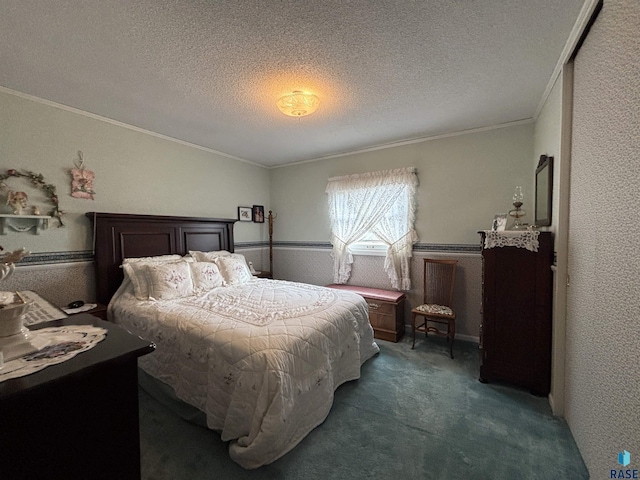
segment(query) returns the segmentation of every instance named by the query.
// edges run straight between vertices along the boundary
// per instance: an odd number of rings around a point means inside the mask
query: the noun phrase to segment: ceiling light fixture
[[[279,98],[276,104],[283,114],[295,117],[299,117],[308,115],[314,112],[318,107],[320,102],[318,97],[316,95],[299,91],[295,91]]]

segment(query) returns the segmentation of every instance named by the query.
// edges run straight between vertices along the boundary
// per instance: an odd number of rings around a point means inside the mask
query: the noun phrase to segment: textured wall
[[[0,91],[0,172],[12,168],[42,173],[46,181],[56,185],[61,207],[65,212],[65,228],[52,228],[39,235],[10,231],[0,239],[0,244],[6,248],[23,246],[33,252],[61,252],[91,250],[91,235],[90,222],[83,214],[88,211],[230,218],[237,218],[237,207],[258,204],[269,208],[269,170],[213,153],[61,108]],[[95,201],[71,198],[69,169],[74,167],[78,149],[82,150],[87,168],[95,172]],[[268,235],[266,224],[242,223],[235,227],[235,240],[240,242],[266,240]],[[8,179],[9,188],[26,191],[34,200],[39,198],[37,190],[21,179]],[[7,211],[4,192],[0,192],[0,212]],[[44,211],[47,204],[43,198],[35,202]]]
[[[593,479],[610,478],[609,470],[618,468],[615,454],[624,449],[631,452],[631,468],[640,469],[640,297],[637,292],[640,282],[640,254],[638,248],[640,218],[638,186],[640,182],[640,5],[637,0],[607,0],[575,61],[575,80],[569,247],[569,271],[571,282],[568,299],[566,418]]]
[[[410,324],[409,310],[421,303],[423,278],[423,258],[427,256],[433,258],[450,258],[459,260],[454,297],[454,305],[457,313],[456,326],[456,334],[463,338],[477,341],[479,333],[481,297],[482,286],[481,282],[482,262],[480,254],[428,252],[414,252],[411,266],[412,290],[408,292],[405,307],[405,323]],[[323,285],[333,283],[333,260],[328,249],[278,248],[274,248],[274,278]],[[383,271],[384,256],[355,256],[351,277],[348,284],[393,290],[387,274]]]
[[[513,126],[431,140],[417,143],[273,169],[271,173],[271,199],[274,210],[278,215],[274,231],[275,240],[328,242],[330,237],[326,189],[328,177],[412,166],[417,168],[419,182],[418,195],[418,207],[415,226],[420,242],[434,244],[476,244],[478,240],[477,230],[489,228],[496,213],[504,213],[510,209],[515,185],[523,185],[525,195],[525,207],[532,215],[533,183],[533,122],[521,125]]]
[[[4,291],[27,290],[32,290],[53,304],[60,307],[64,306],[75,300],[83,300],[88,303],[95,303],[95,274],[93,262],[80,262],[75,263],[29,266],[18,266],[12,276],[0,284],[0,289]]]

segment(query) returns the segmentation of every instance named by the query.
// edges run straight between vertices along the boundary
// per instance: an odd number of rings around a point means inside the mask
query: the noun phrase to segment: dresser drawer
[[[395,332],[396,326],[396,315],[385,315],[369,311],[369,319],[371,324],[374,329],[379,329],[386,330],[391,332]]]
[[[370,317],[372,314],[391,315],[395,315],[395,309],[396,305],[391,303],[371,299],[364,297],[369,307]]]

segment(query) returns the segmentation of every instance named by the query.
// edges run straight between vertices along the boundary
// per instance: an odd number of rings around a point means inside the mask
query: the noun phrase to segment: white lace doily
[[[61,363],[74,357],[79,354],[92,348],[106,337],[107,329],[87,325],[69,325],[67,326],[45,328],[29,332],[48,341],[47,345],[38,351],[4,363],[0,369],[0,382],[34,373],[51,365]]]
[[[485,235],[484,248],[487,249],[498,247],[512,246],[519,248],[523,248],[533,252],[537,252],[539,245],[538,238],[541,231],[535,230],[496,231],[486,230]]]

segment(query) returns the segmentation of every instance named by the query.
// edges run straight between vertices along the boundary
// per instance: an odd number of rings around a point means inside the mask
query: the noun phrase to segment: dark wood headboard
[[[86,214],[91,220],[93,227],[97,301],[107,305],[123,279],[123,272],[120,266],[124,258],[177,254],[184,255],[190,250],[208,251],[221,250],[234,251],[233,230],[235,219],[224,219],[124,214],[90,212]]]

